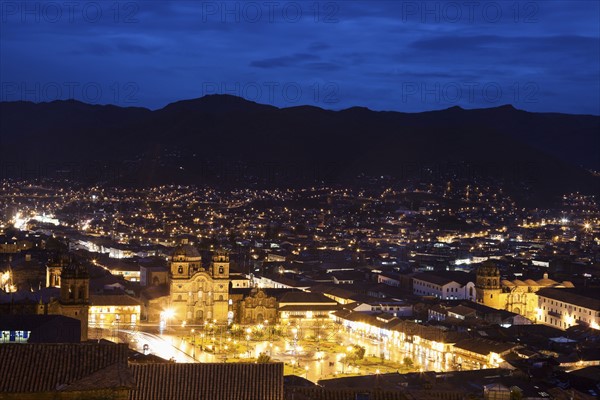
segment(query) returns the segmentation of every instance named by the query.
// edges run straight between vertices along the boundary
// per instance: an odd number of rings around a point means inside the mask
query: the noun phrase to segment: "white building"
[[[427,272],[416,274],[413,278],[413,294],[421,296],[431,296],[443,299],[453,300],[458,299],[475,300],[476,296],[475,289],[474,277],[464,272],[444,271],[442,272]]]
[[[547,288],[537,291],[538,299],[537,322],[541,323],[565,330],[574,325],[581,324],[588,326],[595,329],[600,329],[600,294],[598,291],[592,292],[586,292],[581,289],[574,289],[566,288],[560,289]]]

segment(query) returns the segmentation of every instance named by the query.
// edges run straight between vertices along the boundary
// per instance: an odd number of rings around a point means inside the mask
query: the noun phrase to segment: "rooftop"
[[[591,309],[596,311],[600,311],[600,291],[596,290],[587,290],[580,288],[563,288],[561,289],[545,288],[538,291],[537,295],[570,304]]]
[[[93,390],[102,389],[131,388],[135,385],[127,365],[128,349],[126,344],[85,343],[75,344],[7,344],[0,346],[0,392],[7,393],[14,393]]]
[[[130,368],[137,383],[137,390],[131,391],[129,400],[161,400],[168,399],[187,400],[207,399],[214,400],[283,400],[283,363],[261,363],[257,364],[235,363],[169,363],[167,364],[131,364]]]

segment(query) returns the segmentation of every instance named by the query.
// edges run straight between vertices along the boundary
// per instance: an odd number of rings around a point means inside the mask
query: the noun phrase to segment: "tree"
[[[351,351],[349,351],[346,357],[349,361],[352,360],[359,360],[363,359],[366,352],[366,351],[365,347],[355,344],[351,346]]]
[[[271,357],[265,353],[263,352],[261,352],[258,357],[257,359],[257,363],[270,363],[271,361]]]
[[[406,357],[403,359],[403,363],[406,367],[411,368],[415,365],[414,364],[412,358],[408,357]]]
[[[366,348],[363,346],[358,345],[354,345],[356,356],[356,357],[358,360],[362,360],[364,357],[366,352]]]

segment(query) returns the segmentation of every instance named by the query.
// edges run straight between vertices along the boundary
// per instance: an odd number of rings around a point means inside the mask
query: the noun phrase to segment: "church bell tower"
[[[477,302],[481,303],[487,306],[498,309],[500,308],[500,295],[501,291],[500,280],[500,274],[499,270],[494,263],[488,260],[483,263],[477,270],[476,275],[476,286],[475,284]]]
[[[60,297],[58,303],[58,308],[55,313],[80,320],[81,324],[81,340],[86,341],[88,337],[88,322],[89,300],[89,274],[87,268],[76,261],[71,259],[68,265],[63,267],[60,276]]]

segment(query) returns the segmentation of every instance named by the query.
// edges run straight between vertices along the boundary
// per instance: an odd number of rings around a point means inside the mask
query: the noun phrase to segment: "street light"
[[[250,349],[249,344],[250,336],[248,333],[246,336],[246,341],[247,353],[249,359],[250,357]],[[248,329],[249,331],[249,328]]]
[[[164,329],[168,327],[168,321],[173,318],[175,314],[174,310],[170,309],[165,309],[167,310],[163,310],[160,314],[160,331],[161,335]]]
[[[191,329],[192,339],[192,357],[195,361],[195,329],[193,328]]]

